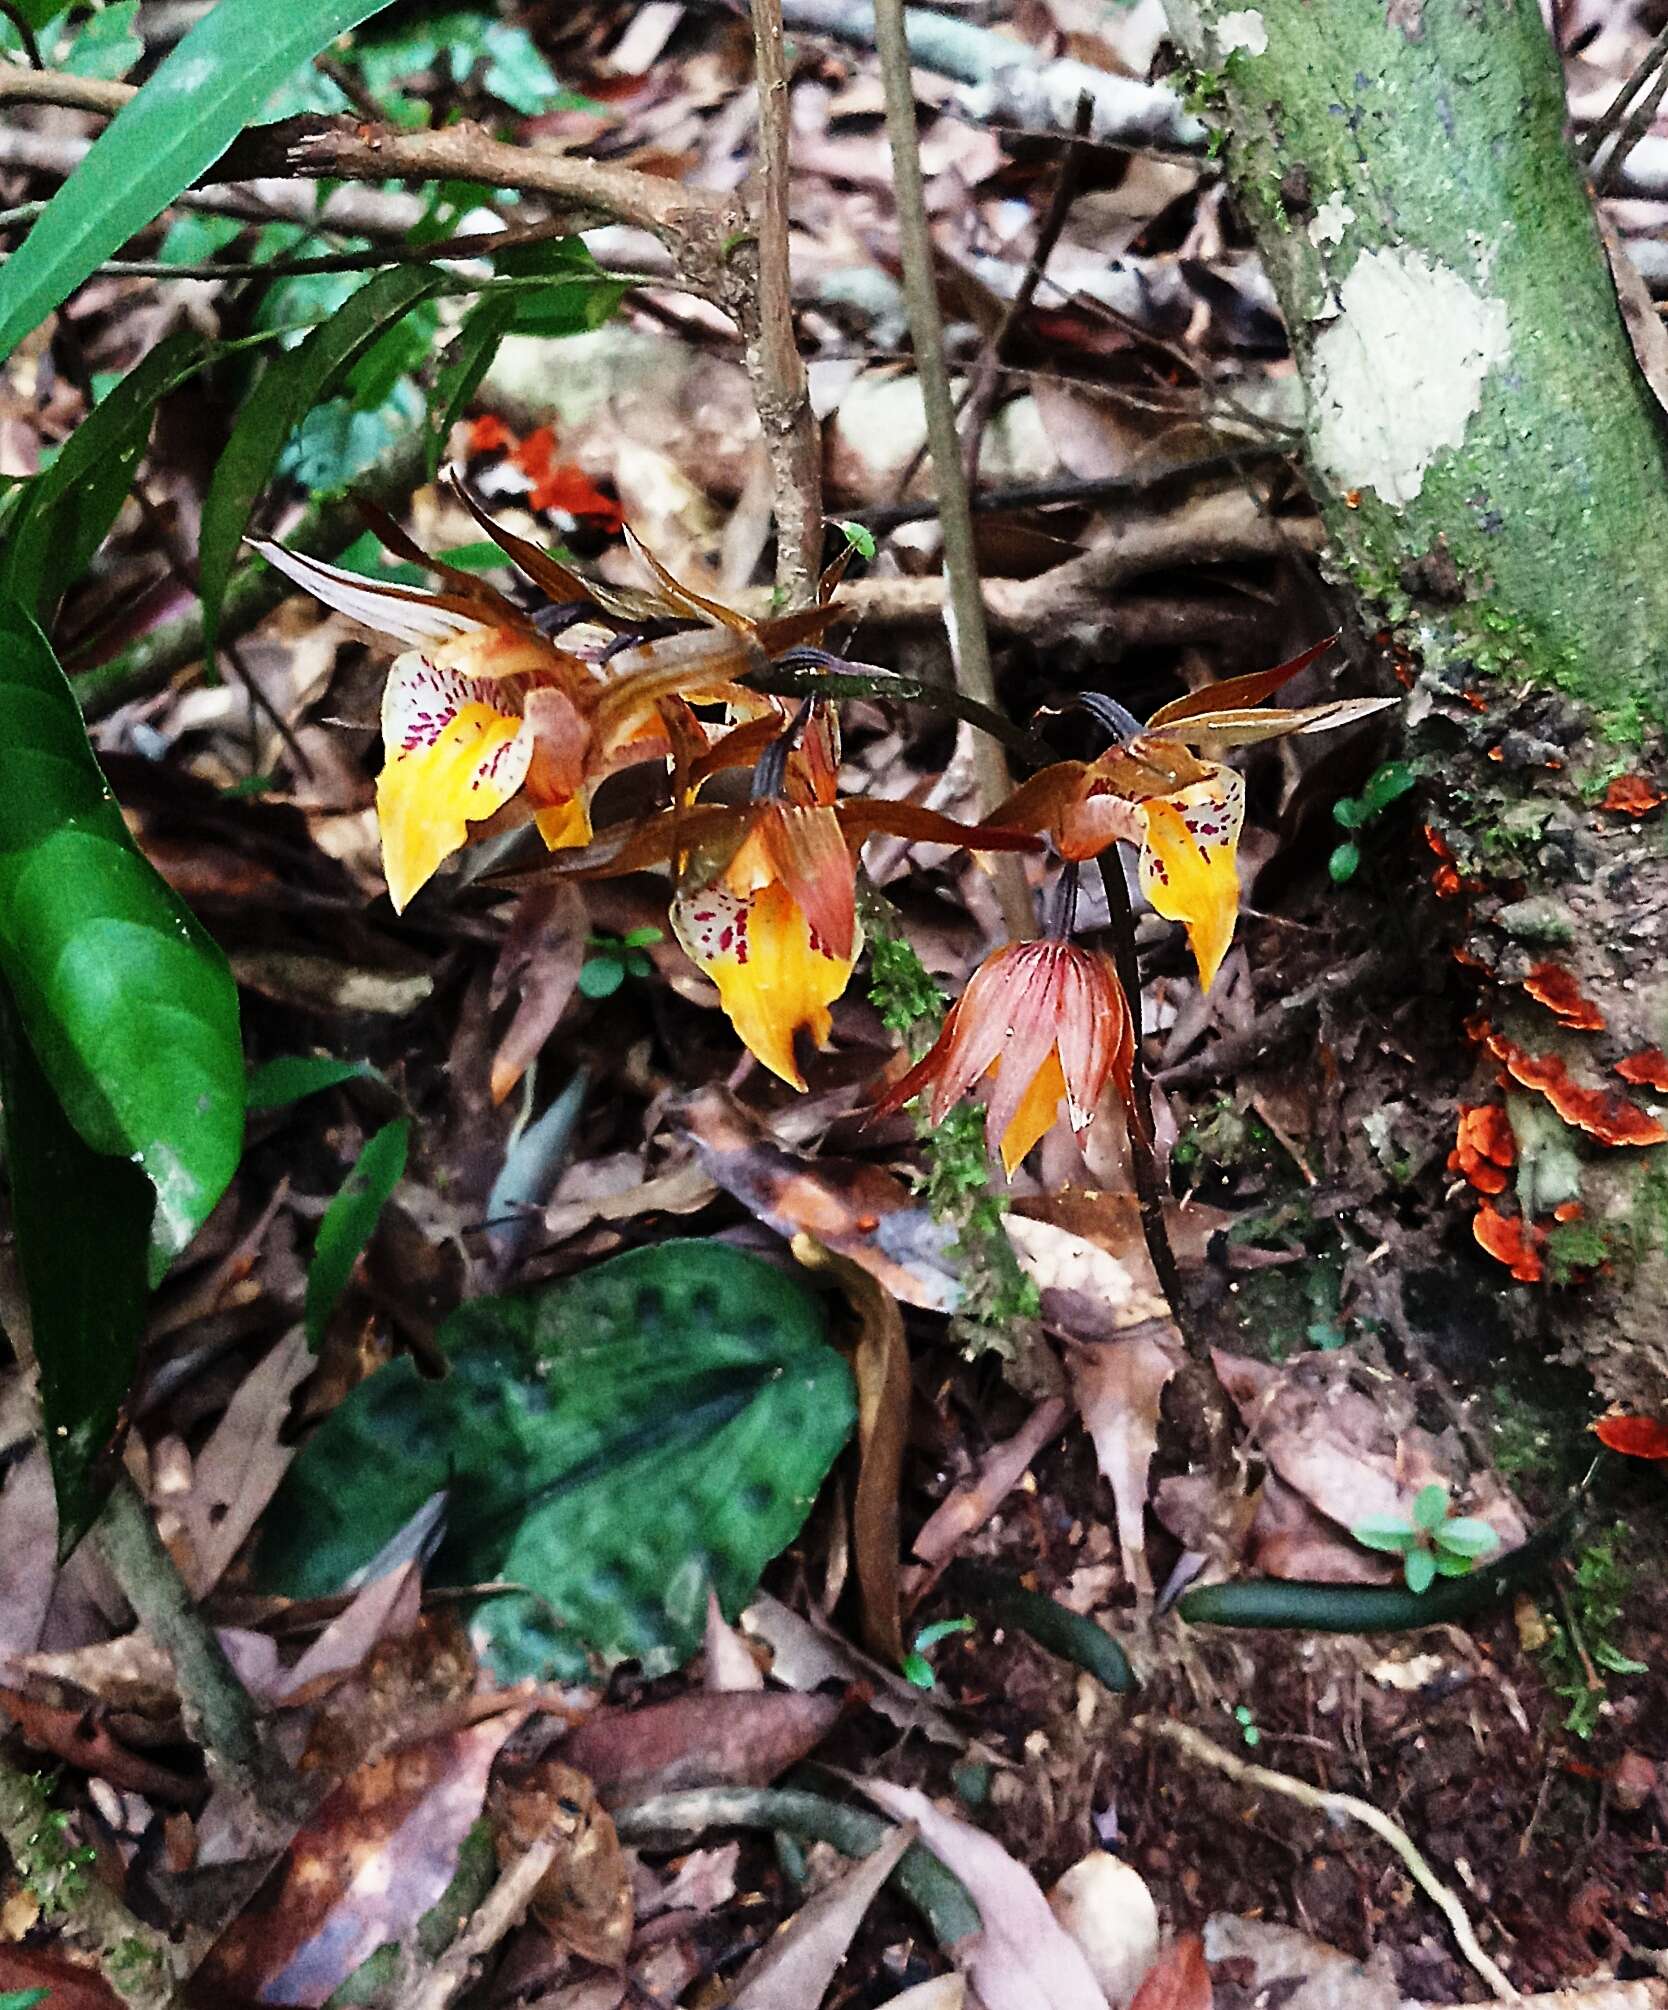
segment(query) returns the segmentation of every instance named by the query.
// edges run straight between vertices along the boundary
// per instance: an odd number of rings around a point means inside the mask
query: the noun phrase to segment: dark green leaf
[[[0,1991],[0,2010],[33,2010],[35,2006],[48,2000],[50,1991],[45,1987]],[[50,0],[51,5],[57,5],[59,0]]]
[[[75,697],[40,629],[16,603],[0,601],[0,741],[7,781],[0,793],[0,973],[13,989],[28,1041],[75,1128],[92,1150],[141,1163],[157,1192],[152,1238],[153,1279],[196,1232],[235,1172],[243,1141],[244,1079],[235,988],[223,956],[137,849],[94,759]]]
[[[615,313],[627,289],[622,283],[607,280],[592,253],[579,237],[512,245],[494,254],[494,268],[505,276],[546,278],[548,285],[515,294],[514,332],[556,338],[590,331],[604,325]]]
[[[247,1109],[253,1113],[277,1109],[350,1080],[379,1078],[367,1063],[341,1060],[330,1056],[280,1056],[262,1065],[250,1075],[246,1095]]]
[[[316,1351],[321,1344],[329,1317],[347,1284],[357,1260],[371,1238],[383,1209],[405,1171],[410,1135],[410,1120],[401,1117],[383,1127],[371,1137],[321,1221],[307,1278],[304,1320],[310,1345]]]
[[[384,0],[220,0],[183,39],[103,132],[0,272],[0,360],[131,236],[154,217],[223,153],[280,82],[341,34],[378,11]]]
[[[1414,787],[1418,776],[1408,763],[1389,763],[1379,768],[1370,780],[1364,792],[1362,800],[1366,815],[1376,815]]]
[[[1362,800],[1346,795],[1336,801],[1332,808],[1333,819],[1339,826],[1347,830],[1357,830],[1366,819]]]
[[[448,348],[436,377],[431,413],[428,469],[431,479],[445,453],[452,425],[461,417],[492,362],[503,338],[515,320],[516,304],[513,295],[486,295],[467,313]]]
[[[102,8],[84,25],[58,63],[60,68],[74,74],[108,80],[120,79],[138,62],[145,50],[134,29],[139,0],[119,0]]]
[[[615,954],[587,959],[582,965],[578,979],[578,989],[587,999],[598,1000],[611,996],[621,987],[626,973],[623,960]]]
[[[1335,884],[1343,885],[1353,878],[1361,863],[1360,847],[1352,841],[1340,845],[1333,850],[1328,861],[1329,874]]]
[[[125,500],[136,468],[148,444],[155,409],[160,400],[207,363],[212,352],[200,336],[180,330],[156,347],[95,406],[49,467],[29,488],[0,560],[0,588],[44,619],[67,587],[85,570]]]
[[[10,997],[0,991],[0,1090],[4,1100],[5,1147],[18,1259],[28,1300],[44,1430],[58,1507],[60,1553],[65,1553],[94,1521],[109,1487],[110,1470],[105,1461],[131,1381],[146,1310],[146,1257],[155,1194],[143,1171],[126,1159],[92,1151],[66,1117],[27,1041]]]
[[[354,293],[337,313],[312,331],[298,347],[274,359],[256,384],[239,415],[231,440],[215,469],[203,510],[199,550],[199,578],[205,618],[204,654],[211,654],[221,601],[255,501],[270,480],[282,448],[311,405],[324,397],[336,380],[391,322],[395,321],[436,285],[434,274],[422,268],[398,267],[383,271]]]
[[[259,1570],[263,1584],[303,1596],[337,1590],[437,1492],[447,1490],[446,1535],[425,1580],[438,1586],[512,1582],[526,1591],[484,1599],[471,1621],[500,1677],[586,1671],[586,1647],[610,1663],[633,1656],[653,1675],[677,1666],[701,1641],[709,1586],[731,1616],[751,1596],[764,1563],[794,1538],[855,1421],[849,1368],[823,1339],[819,1303],[798,1280],[723,1244],[679,1240],[610,1260],[535,1296],[480,1300],[452,1316],[439,1336],[453,1369],[444,1381],[423,1380],[407,1358],[388,1365],[351,1393],[302,1450],[265,1520]]]

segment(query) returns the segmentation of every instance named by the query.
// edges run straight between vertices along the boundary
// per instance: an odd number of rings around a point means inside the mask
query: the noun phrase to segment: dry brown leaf
[[[590,923],[585,898],[573,881],[553,878],[526,889],[515,907],[491,980],[488,1003],[496,1011],[515,988],[519,993],[518,1005],[491,1061],[490,1092],[494,1104],[504,1102],[543,1047],[574,995],[585,956]]]
[[[1065,1398],[1050,1396],[1038,1404],[1019,1431],[986,1454],[972,1480],[954,1490],[931,1515],[912,1543],[913,1554],[929,1567],[936,1567],[954,1553],[959,1544],[986,1522],[1020,1480],[1039,1451],[1057,1435],[1065,1423],[1067,1408]]]
[[[739,1616],[743,1632],[765,1641],[773,1651],[772,1675],[794,1690],[814,1691],[830,1680],[864,1684],[869,1691],[867,1705],[901,1729],[919,1730],[932,1742],[959,1749],[969,1742],[955,1730],[946,1714],[900,1674],[865,1655],[836,1634],[805,1619],[768,1594],[761,1595]]]
[[[44,2010],[121,2010],[121,2000],[101,1974],[47,1949],[15,1946],[0,1946],[0,1991],[48,1990]]]
[[[733,1691],[689,1694],[642,1706],[598,1709],[567,1733],[554,1749],[563,1760],[589,1776],[607,1808],[622,1808],[664,1793],[704,1787],[765,1785],[814,1749],[830,1731],[842,1711],[838,1699],[818,1695]]]
[[[730,2001],[730,2010],[806,2010],[822,2002],[869,1907],[896,1865],[915,1840],[915,1829],[907,1824],[893,1831],[870,1855],[853,1864],[815,1894],[749,1962]]]
[[[212,1949],[199,1974],[211,1997],[300,2006],[321,2006],[348,1975],[381,1944],[399,1941],[437,1901],[455,1871],[461,1841],[481,1812],[490,1768],[505,1740],[526,1714],[518,1708],[423,1742],[401,1746],[354,1772],[329,1795],[295,1839],[261,1893]]]
[[[763,1671],[744,1639],[724,1618],[715,1592],[709,1591],[703,1650],[703,1687],[711,1694],[759,1692],[765,1687]]]
[[[553,1835],[560,1841],[556,1857],[535,1890],[530,1908],[558,1945],[604,1968],[622,1967],[636,1922],[629,1869],[612,1821],[599,1802],[595,1785],[582,1771],[548,1755],[494,1785],[490,1801],[500,1865],[506,1869],[536,1843]]]
[[[895,1666],[903,1660],[899,1543],[899,1495],[911,1393],[907,1340],[896,1297],[875,1277],[851,1258],[836,1255],[806,1235],[795,1236],[792,1249],[800,1264],[832,1274],[860,1321],[853,1363],[858,1399],[859,1472],[852,1505],[852,1530],[865,1644],[880,1659]]]
[[[361,1665],[381,1640],[412,1632],[420,1616],[421,1581],[419,1567],[413,1560],[360,1587],[344,1610],[320,1633],[293,1668],[287,1673],[279,1700],[292,1704],[312,1701]]]
[[[1255,1494],[1246,1557],[1251,1567],[1261,1574],[1294,1580],[1339,1583],[1386,1584],[1396,1581],[1400,1573],[1396,1560],[1364,1549],[1271,1470]]]
[[[1170,1338],[1171,1327],[1162,1338],[1141,1334],[1068,1349],[1068,1364],[1079,1411],[1093,1441],[1100,1470],[1113,1491],[1123,1565],[1128,1580],[1142,1600],[1151,1598],[1153,1587],[1145,1549],[1145,1512],[1149,1471],[1156,1444],[1162,1393],[1184,1358],[1179,1340]]]
[[[1197,1934],[1187,1934],[1172,1942],[1160,1956],[1133,1999],[1129,2010],[1212,2010],[1213,1990],[1202,1941]]]
[[[1059,1924],[1031,1874],[985,1832],[943,1812],[921,1792],[885,1781],[861,1781],[862,1790],[895,1820],[917,1824],[923,1844],[962,1881],[978,1910],[983,1927],[950,1952],[968,1976],[984,2010],[1106,2010],[1106,2001],[1081,1949]]]
[[[10,1471],[0,1494],[0,1657],[30,1654],[39,1643],[56,1581],[57,1516],[50,1468],[44,1447],[36,1443]]]

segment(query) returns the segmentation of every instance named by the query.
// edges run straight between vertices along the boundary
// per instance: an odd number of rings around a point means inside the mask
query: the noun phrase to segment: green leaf
[[[582,964],[577,982],[577,988],[587,999],[598,1000],[607,998],[619,990],[626,974],[624,961],[617,954],[589,958]]]
[[[552,102],[562,95],[559,83],[525,29],[494,21],[486,30],[481,42],[489,61],[481,80],[483,88],[502,103],[526,116],[537,116],[552,108]]]
[[[1608,1672],[1620,1675],[1638,1675],[1650,1672],[1650,1664],[1625,1655],[1606,1640],[1599,1639],[1594,1642],[1591,1652],[1594,1660]]]
[[[582,239],[577,237],[509,246],[493,255],[494,269],[505,276],[546,278],[549,284],[515,295],[516,305],[512,325],[514,332],[556,338],[595,330],[611,319],[628,289],[621,283],[606,279],[599,264]]]
[[[972,1633],[974,1623],[970,1616],[936,1621],[921,1628],[915,1636],[914,1646],[916,1650],[923,1652],[952,1636]]]
[[[224,249],[239,237],[246,226],[242,219],[207,213],[189,212],[178,216],[171,222],[161,241],[156,254],[158,262],[192,268],[206,267]]]
[[[321,1056],[279,1056],[261,1066],[249,1076],[245,1102],[249,1112],[264,1112],[280,1108],[345,1082],[358,1079],[380,1079],[376,1071],[366,1063]]]
[[[1418,1548],[1409,1552],[1404,1560],[1404,1578],[1409,1589],[1417,1595],[1422,1595],[1430,1589],[1438,1573],[1437,1560],[1428,1549]]]
[[[1416,786],[1417,776],[1411,764],[1398,762],[1382,765],[1370,779],[1363,793],[1362,802],[1364,813],[1369,816],[1375,816]]]
[[[732,1617],[752,1594],[764,1564],[793,1540],[855,1421],[852,1379],[844,1360],[824,1342],[819,1301],[795,1278],[724,1244],[678,1240],[615,1258],[535,1295],[479,1300],[452,1316],[438,1336],[452,1364],[445,1381],[424,1380],[407,1358],[383,1368],[353,1391],[302,1449],[265,1520],[257,1568],[262,1584],[303,1596],[333,1592],[370,1560],[436,1492],[447,1491],[446,1535],[425,1579],[433,1586],[512,1583],[525,1589],[479,1602],[471,1626],[501,1679],[556,1672],[565,1680],[588,1671],[587,1647],[609,1664],[634,1656],[651,1675],[677,1667],[701,1642],[709,1586]]]
[[[0,588],[44,619],[70,584],[86,569],[125,500],[136,468],[147,447],[157,403],[210,361],[212,352],[200,336],[181,330],[164,340],[97,404],[60,450],[49,469],[28,486],[21,509],[8,534],[0,564]]]
[[[862,524],[854,521],[840,521],[837,526],[850,546],[866,561],[873,561],[877,552],[877,541],[872,531]]]
[[[50,1993],[49,1988],[37,1987],[0,1992],[0,2010],[34,2010],[34,2006],[48,2000]],[[58,0],[51,0],[51,5],[56,5]]]
[[[1345,796],[1336,801],[1332,808],[1333,819],[1339,826],[1347,830],[1357,830],[1365,820],[1364,806],[1361,800],[1353,797]]]
[[[1475,1566],[1475,1560],[1461,1555],[1448,1553],[1439,1549],[1432,1553],[1436,1571],[1442,1577],[1453,1578],[1470,1576]]]
[[[141,59],[145,47],[134,30],[140,0],[119,0],[103,7],[82,28],[57,66],[74,74],[106,80],[119,80]]]
[[[405,1170],[410,1139],[410,1119],[399,1118],[381,1128],[368,1141],[321,1221],[307,1278],[305,1302],[305,1325],[310,1347],[318,1351],[331,1314],[346,1287],[359,1256],[370,1241],[383,1210]]]
[[[1449,1498],[1448,1488],[1440,1482],[1432,1482],[1420,1488],[1414,1498],[1411,1511],[1413,1526],[1429,1535],[1441,1526],[1447,1517]]]
[[[380,333],[435,287],[435,274],[422,268],[396,267],[380,273],[352,295],[337,313],[314,329],[298,347],[274,359],[252,389],[213,475],[203,510],[199,549],[199,580],[204,613],[204,654],[212,655],[215,630],[227,583],[255,502],[269,481],[284,445],[309,410]],[[236,0],[219,0],[222,8]]]
[[[278,84],[342,33],[381,9],[381,0],[222,0],[189,32],[103,132],[0,272],[0,361],[132,234],[145,225],[224,152]]]
[[[65,1554],[92,1523],[103,1503],[112,1470],[104,1464],[133,1375],[147,1304],[146,1256],[155,1194],[143,1171],[128,1160],[90,1150],[63,1111],[21,1029],[14,1002],[0,990],[0,1088],[4,1102],[5,1148],[18,1260],[28,1301],[39,1380],[43,1427],[58,1508],[60,1554]]]
[[[195,1233],[230,1181],[241,1152],[245,1090],[236,991],[223,956],[135,846],[94,758],[75,698],[42,632],[17,604],[0,601],[0,745],[7,781],[0,793],[0,972],[14,993],[27,1039],[73,1125],[91,1150],[140,1162],[156,1190],[151,1263],[153,1282]]]
[[[1476,1559],[1488,1555],[1500,1546],[1500,1537],[1492,1526],[1481,1518],[1463,1517],[1445,1521],[1434,1529],[1433,1539],[1439,1548],[1461,1558]]]
[[[463,414],[515,320],[517,302],[511,294],[485,295],[465,316],[438,369],[431,406],[428,470],[431,480],[444,456],[452,427]]]
[[[1343,885],[1353,878],[1361,863],[1360,847],[1351,841],[1337,846],[1330,855],[1328,862],[1329,875],[1335,884]]]
[[[1418,1535],[1407,1522],[1389,1517],[1372,1517],[1352,1526],[1350,1532],[1356,1541],[1373,1550],[1397,1554],[1406,1554],[1418,1545]]]

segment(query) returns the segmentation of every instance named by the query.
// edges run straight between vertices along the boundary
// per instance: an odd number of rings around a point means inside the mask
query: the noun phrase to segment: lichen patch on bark
[[[1255,9],[1241,9],[1219,16],[1214,26],[1218,48],[1224,58],[1239,50],[1252,55],[1263,55],[1268,49],[1268,35],[1263,15]]]
[[[1437,457],[1461,446],[1490,374],[1507,360],[1512,345],[1505,303],[1479,292],[1461,274],[1416,252],[1390,247],[1362,254],[1337,292],[1337,311],[1315,339],[1311,383],[1313,448],[1317,463],[1341,489],[1371,489],[1385,501],[1401,507],[1419,496],[1426,471]]]

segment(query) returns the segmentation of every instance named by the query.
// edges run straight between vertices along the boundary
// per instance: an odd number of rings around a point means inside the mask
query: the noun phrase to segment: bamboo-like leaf
[[[306,1286],[305,1323],[309,1342],[316,1352],[322,1341],[329,1318],[375,1228],[383,1210],[405,1170],[410,1136],[410,1121],[402,1117],[384,1126],[368,1141],[321,1221]]]
[[[164,61],[103,133],[0,272],[0,361],[130,236],[156,216],[229,147],[279,84],[337,37],[382,9],[383,0],[220,0]]]

